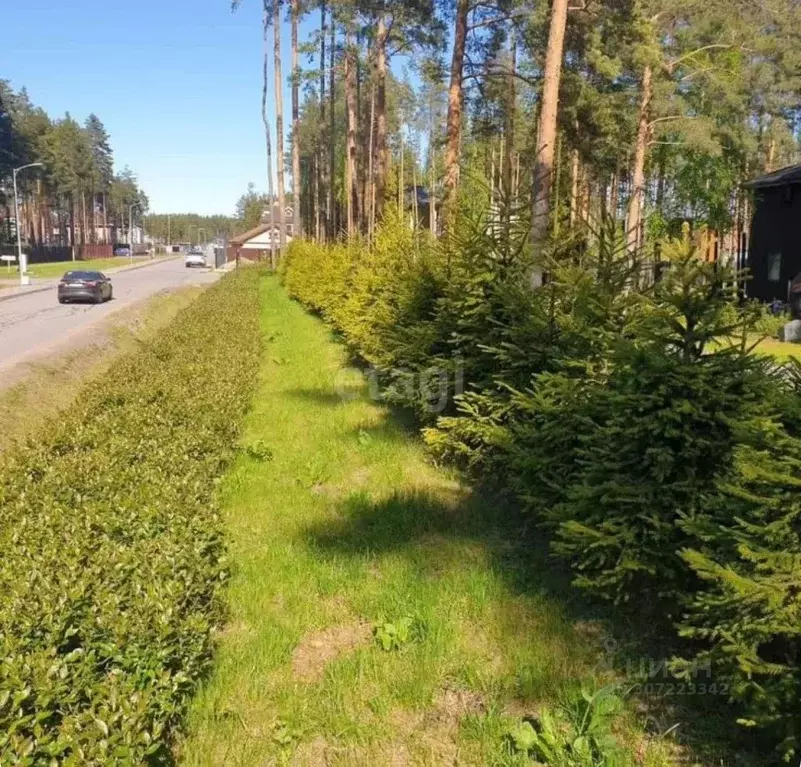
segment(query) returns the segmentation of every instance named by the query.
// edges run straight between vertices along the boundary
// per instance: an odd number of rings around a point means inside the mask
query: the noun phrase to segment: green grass
[[[785,360],[791,357],[797,357],[801,356],[801,344],[797,343],[782,342],[774,338],[763,338],[756,348],[756,352],[769,355],[781,360]]]
[[[396,764],[531,765],[531,759],[512,750],[506,734],[510,725],[574,694],[582,683],[590,687],[606,683],[602,627],[588,622],[573,625],[564,606],[544,592],[545,567],[538,571],[532,551],[519,549],[498,505],[475,497],[457,479],[431,465],[419,441],[406,432],[383,406],[368,400],[361,378],[350,375],[342,398],[344,353],[323,325],[288,299],[274,278],[264,280],[263,329],[267,346],[257,396],[245,430],[245,451],[221,487],[234,573],[228,590],[229,622],[220,636],[216,670],[195,701],[185,741],[177,749],[178,762],[188,765],[385,765]],[[644,737],[636,717],[629,712],[618,725],[619,737],[651,767],[667,764],[667,745]],[[401,623],[409,630],[384,651],[372,633],[397,637]]]
[[[127,257],[115,257],[106,259],[97,259],[89,261],[80,261],[54,262],[31,264],[28,268],[28,275],[39,279],[60,277],[67,271],[74,269],[98,270],[103,271],[138,263],[143,263],[146,259],[142,257],[136,257],[132,259]],[[0,276],[6,276],[4,271],[0,270]],[[10,277],[15,276],[13,269]]]

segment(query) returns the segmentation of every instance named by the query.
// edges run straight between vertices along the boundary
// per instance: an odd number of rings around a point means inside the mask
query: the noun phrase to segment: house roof
[[[256,236],[260,235],[267,231],[271,228],[269,224],[261,224],[256,227],[229,239],[229,244],[240,245]]]
[[[252,239],[272,230],[280,231],[280,222],[276,222],[274,227],[269,223],[263,223],[243,233],[229,239],[229,244],[240,246]],[[291,226],[285,223],[285,230],[288,237],[291,237]]]
[[[797,184],[801,184],[801,164],[789,166],[749,181],[745,183],[745,187],[756,189]]]

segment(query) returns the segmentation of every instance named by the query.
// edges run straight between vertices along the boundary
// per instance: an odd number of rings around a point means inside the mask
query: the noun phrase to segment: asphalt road
[[[30,357],[44,355],[57,348],[71,336],[102,322],[111,314],[162,291],[190,285],[212,282],[219,278],[220,274],[198,269],[186,269],[183,258],[159,262],[133,270],[109,274],[113,287],[113,300],[100,305],[77,304],[59,305],[55,285],[50,289],[0,301],[0,375],[19,362]]]

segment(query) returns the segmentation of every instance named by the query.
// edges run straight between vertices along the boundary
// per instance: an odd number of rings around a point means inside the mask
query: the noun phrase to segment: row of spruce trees
[[[573,571],[575,585],[673,636],[672,673],[691,682],[697,669],[709,667],[731,695],[733,720],[759,730],[778,762],[801,750],[801,368],[765,357],[754,348],[762,311],[737,299],[741,276],[699,258],[689,237],[664,245],[659,277],[627,254],[621,233],[610,225],[599,232],[592,247],[567,241],[548,255],[548,283],[532,292],[520,232],[500,238],[479,212],[465,215],[458,232],[439,242],[419,238],[399,221],[387,220],[370,248],[355,242],[327,247],[299,241],[292,244],[282,269],[288,292],[333,324],[356,353],[380,372],[387,399],[413,408],[423,421],[425,438],[436,454],[506,488],[549,536],[551,552]]]

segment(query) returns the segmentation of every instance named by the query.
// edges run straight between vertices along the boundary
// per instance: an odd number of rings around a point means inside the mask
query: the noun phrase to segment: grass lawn
[[[82,261],[52,262],[36,264],[31,264],[28,268],[28,274],[39,279],[60,277],[67,271],[74,269],[84,269],[96,271],[103,271],[138,263],[144,263],[147,259],[143,257],[136,257],[132,259],[125,257],[114,257],[106,259],[97,259],[89,261]],[[0,269],[0,276],[6,276],[4,271]],[[12,270],[11,277],[16,276],[16,272]]]
[[[345,354],[324,326],[287,298],[275,278],[264,279],[263,330],[267,345],[258,392],[245,432],[243,453],[222,486],[233,574],[228,591],[230,620],[220,635],[216,669],[198,696],[176,758],[184,765],[419,765],[532,765],[531,758],[514,751],[506,734],[511,724],[578,696],[582,685],[590,691],[608,681],[602,628],[593,622],[571,622],[564,606],[546,594],[541,584],[548,574],[532,565],[532,551],[519,549],[498,506],[475,497],[451,475],[431,465],[421,445],[380,405],[368,399],[361,377],[341,375]],[[615,732],[641,765],[669,765],[667,742],[645,738],[632,704],[615,726]],[[393,649],[383,649],[377,640],[383,637]]]
[[[781,360],[791,357],[801,357],[801,344],[784,342],[778,340],[774,338],[765,338],[759,342],[756,349],[758,352],[769,355]]]

